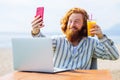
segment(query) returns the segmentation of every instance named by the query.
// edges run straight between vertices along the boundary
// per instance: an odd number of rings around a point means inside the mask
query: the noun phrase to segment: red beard
[[[71,42],[80,41],[81,37],[80,32],[81,34],[80,30],[76,29],[75,30],[69,29],[67,29],[66,32],[66,36],[69,42],[70,41]]]

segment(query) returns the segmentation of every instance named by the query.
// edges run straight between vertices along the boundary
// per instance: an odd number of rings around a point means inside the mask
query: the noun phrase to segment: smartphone
[[[35,17],[39,15],[40,15],[40,16],[42,19],[43,21],[44,11],[44,7],[37,7],[36,12],[36,13]]]

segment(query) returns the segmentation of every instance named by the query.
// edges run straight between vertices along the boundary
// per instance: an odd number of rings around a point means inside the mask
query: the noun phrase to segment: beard
[[[67,28],[66,32],[66,36],[68,40],[68,41],[72,42],[79,41],[82,39],[82,35],[81,37],[82,31],[81,33],[82,29],[80,30],[79,31],[76,27],[75,29],[76,30],[74,30]]]

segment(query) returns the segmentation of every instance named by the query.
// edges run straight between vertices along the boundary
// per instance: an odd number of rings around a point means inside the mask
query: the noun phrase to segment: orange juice
[[[90,36],[95,37],[93,36],[95,35],[90,33],[90,29],[94,28],[93,25],[97,23],[96,22],[92,20],[87,20],[87,26],[88,36]]]

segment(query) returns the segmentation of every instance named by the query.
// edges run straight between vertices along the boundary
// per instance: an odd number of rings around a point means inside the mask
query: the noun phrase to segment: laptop
[[[41,72],[54,73],[64,71],[69,71],[66,69],[62,69],[54,68],[53,57],[54,52],[53,54],[52,43],[52,39],[48,38],[13,38],[12,40],[12,44],[13,58],[13,62],[14,70],[21,71],[30,71]]]

